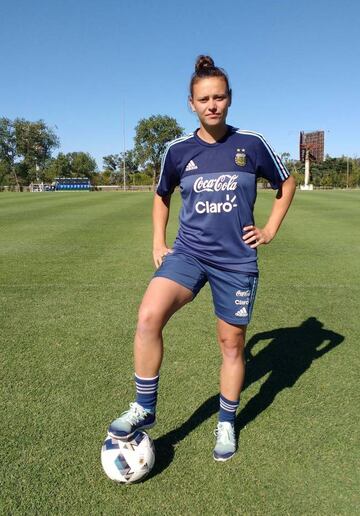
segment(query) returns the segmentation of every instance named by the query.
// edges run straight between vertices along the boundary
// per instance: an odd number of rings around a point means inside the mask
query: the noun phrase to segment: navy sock
[[[226,398],[221,394],[220,395],[220,405],[219,418],[219,422],[229,422],[233,425],[235,423],[236,411],[239,405],[239,400],[235,401],[231,401]]]
[[[136,402],[144,408],[154,413],[156,409],[157,395],[158,384],[159,380],[159,376],[151,378],[144,378],[140,377],[135,374],[136,394]]]

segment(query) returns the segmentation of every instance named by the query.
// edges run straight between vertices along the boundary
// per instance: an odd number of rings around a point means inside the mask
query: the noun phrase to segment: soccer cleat
[[[135,402],[130,404],[130,409],[126,411],[118,418],[113,421],[110,425],[108,431],[109,436],[114,437],[112,438],[126,440],[132,437],[136,431],[151,428],[155,425],[155,414],[139,405],[139,404]]]
[[[236,446],[235,433],[234,426],[229,422],[219,422],[216,429],[214,433],[216,437],[216,444],[213,452],[213,456],[214,460],[219,461],[226,461],[230,459],[234,454],[236,450]]]

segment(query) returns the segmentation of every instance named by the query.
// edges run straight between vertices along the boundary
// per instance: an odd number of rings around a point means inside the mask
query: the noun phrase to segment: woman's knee
[[[141,335],[151,333],[157,333],[161,332],[163,325],[164,316],[153,306],[147,304],[141,306],[139,310],[138,316],[137,327],[137,333]]]
[[[232,359],[236,359],[240,357],[243,358],[244,354],[245,340],[245,334],[240,331],[231,335],[227,334],[223,335],[219,334],[219,343],[222,354],[224,358]]]

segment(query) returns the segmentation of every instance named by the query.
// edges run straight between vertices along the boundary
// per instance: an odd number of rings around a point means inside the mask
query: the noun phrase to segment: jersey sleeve
[[[268,180],[273,189],[278,189],[281,185],[290,175],[290,174],[286,167],[283,163],[280,158],[273,150],[263,137],[261,137],[258,145],[256,161],[256,171],[257,177],[262,177]]]
[[[156,191],[159,196],[163,197],[172,194],[176,186],[178,186],[180,182],[179,174],[173,162],[170,150],[172,144],[169,144],[166,149],[162,159],[160,175]]]

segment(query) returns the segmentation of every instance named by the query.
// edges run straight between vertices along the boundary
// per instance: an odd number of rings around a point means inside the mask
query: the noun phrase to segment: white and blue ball
[[[155,463],[155,448],[152,440],[146,432],[138,431],[128,440],[114,439],[108,435],[104,442],[101,451],[101,461],[103,469],[106,474],[110,479],[120,483],[131,483],[139,481],[149,474]]]

